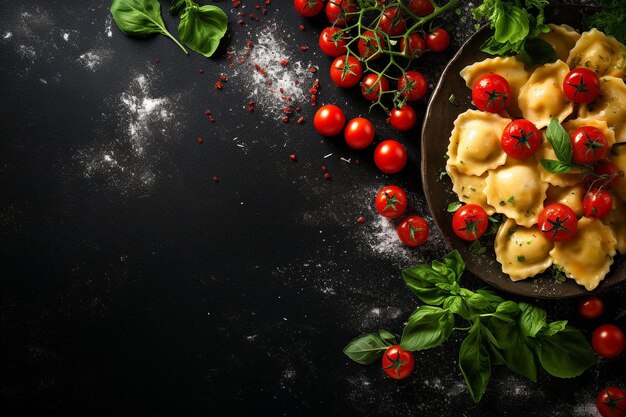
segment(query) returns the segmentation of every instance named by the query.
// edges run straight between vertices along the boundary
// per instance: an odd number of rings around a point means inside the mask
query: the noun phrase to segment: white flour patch
[[[111,59],[114,53],[110,50],[99,49],[101,50],[94,50],[86,52],[80,55],[77,61],[87,69],[94,71],[100,66]]]
[[[585,417],[597,415],[597,409],[595,405],[595,403],[591,402],[592,403],[583,404],[579,404],[574,407],[572,416],[575,417]]]
[[[10,39],[13,35],[13,33],[8,31],[2,36],[4,40],[5,39]]]
[[[105,33],[107,37],[111,38],[112,36],[112,18],[109,16],[108,16],[105,22]]]
[[[67,42],[69,39],[70,34],[68,33],[63,33],[62,38],[63,36],[63,39]]]

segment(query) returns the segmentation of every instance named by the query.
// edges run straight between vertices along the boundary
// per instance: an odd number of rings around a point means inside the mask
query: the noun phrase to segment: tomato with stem
[[[361,92],[363,96],[366,100],[372,101],[376,101],[382,93],[389,91],[389,82],[386,77],[382,76],[381,78],[378,74],[370,73],[365,76],[361,82]]]
[[[626,337],[620,328],[611,324],[606,324],[597,328],[592,335],[592,346],[594,350],[600,357],[609,359],[617,357],[623,352],[626,345]]]
[[[579,104],[592,102],[600,93],[600,82],[597,74],[593,70],[586,68],[576,68],[572,70],[565,76],[563,84],[563,91],[567,98],[574,103]]]
[[[390,36],[398,36],[404,34],[406,31],[406,22],[404,18],[401,10],[397,7],[389,7],[384,10],[381,16],[378,24],[378,28],[382,31]]]
[[[585,176],[584,181],[588,186],[597,188],[612,189],[621,180],[619,179],[625,175],[615,164],[608,160],[601,160],[594,164],[590,172]]]
[[[404,190],[397,186],[386,186],[377,193],[375,201],[375,206],[378,213],[382,216],[391,219],[397,218],[404,214],[408,204],[408,199]]]
[[[539,229],[546,238],[553,241],[564,241],[570,239],[575,236],[577,230],[578,220],[576,214],[571,208],[564,204],[560,203],[552,203],[545,207],[540,213],[538,217],[538,225]]]
[[[399,108],[394,108],[390,113],[390,124],[396,129],[400,131],[404,131],[409,130],[415,126],[417,120],[417,116],[415,111],[410,105],[406,104]]]
[[[330,23],[336,26],[344,26],[355,16],[351,14],[357,11],[356,1],[352,0],[329,0],[326,5],[325,12],[328,19]]]
[[[338,86],[344,88],[349,88],[358,84],[363,74],[363,67],[360,61],[352,55],[347,56],[340,56],[336,58],[331,65],[330,70],[330,75],[333,82]]]
[[[409,376],[412,372],[414,368],[414,358],[412,352],[404,350],[398,345],[391,345],[384,353],[382,357],[382,367],[385,373],[390,377],[397,380],[403,379]]]
[[[416,58],[422,55],[427,48],[425,41],[419,33],[414,32],[407,37],[408,41],[407,42],[403,36],[400,40],[399,47],[401,52],[407,55],[411,58]]]
[[[519,119],[509,122],[505,127],[501,137],[501,146],[505,153],[513,158],[520,159],[524,159],[536,154],[542,143],[542,136],[540,132],[533,123],[525,119]]]
[[[581,316],[587,319],[592,319],[597,318],[603,314],[604,310],[604,305],[603,301],[599,298],[595,296],[590,296],[580,301],[578,305],[578,311]]]
[[[419,71],[407,71],[398,81],[398,90],[400,95],[411,102],[419,100],[425,96],[428,88],[428,84],[425,77]]]
[[[488,228],[489,222],[488,216],[484,209],[480,206],[475,204],[467,204],[455,211],[452,221],[452,226],[456,235],[460,238],[467,241],[474,241],[482,237]]]
[[[511,89],[507,80],[503,77],[494,73],[488,73],[479,77],[475,82],[472,89],[472,100],[474,104],[479,110],[494,113],[502,112],[509,103],[511,99]]]
[[[385,42],[383,37],[373,31],[367,30],[361,34],[361,36],[357,44],[357,48],[359,52],[359,55],[363,61],[374,61],[382,57],[380,49],[385,47]]]
[[[381,142],[376,148],[374,154],[374,161],[379,170],[387,174],[392,174],[400,172],[406,164],[408,159],[406,148],[398,142],[392,139]]]
[[[619,388],[611,386],[604,389],[599,393],[596,399],[595,404],[598,411],[602,417],[622,417],[626,416],[626,392]]]
[[[400,239],[404,244],[410,247],[415,247],[423,245],[427,241],[429,234],[429,226],[425,219],[418,215],[411,215],[405,217],[400,223],[397,228],[397,232]]]
[[[320,34],[319,40],[318,42],[321,49],[327,56],[336,57],[347,53],[347,42],[346,36],[342,33],[340,28],[336,27],[326,27]]]
[[[369,146],[373,142],[375,135],[375,130],[373,125],[369,120],[362,117],[357,117],[348,122],[344,131],[344,137],[347,144],[354,149],[363,149]]]
[[[582,164],[592,164],[606,157],[609,149],[609,146],[606,137],[602,131],[595,127],[591,126],[583,126],[570,133],[570,139],[572,143],[572,159],[575,163]]]
[[[613,208],[613,199],[610,193],[604,189],[592,188],[584,194],[583,203],[583,214],[587,217],[604,218],[610,213]]]
[[[407,5],[410,11],[421,18],[430,14],[434,11],[434,7],[430,1],[431,0],[410,0]]]
[[[318,109],[314,117],[314,127],[319,133],[325,136],[335,136],[341,132],[346,122],[346,118],[344,113],[337,105],[327,104]]]
[[[324,0],[294,0],[294,6],[296,11],[301,15],[305,17],[312,17],[318,15],[324,7]]]
[[[450,38],[449,34],[446,30],[442,28],[438,28],[426,36],[426,43],[429,49],[434,52],[442,52],[446,50],[449,46],[450,42]]]

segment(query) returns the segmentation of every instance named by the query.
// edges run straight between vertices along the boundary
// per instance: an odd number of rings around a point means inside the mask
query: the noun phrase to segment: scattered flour
[[[3,35],[3,39],[10,39],[13,35],[13,33],[9,31],[8,31]]]
[[[68,33],[63,33],[62,38],[63,36],[63,39],[67,42],[69,39],[70,34]]]
[[[112,18],[109,16],[107,16],[107,18],[105,22],[105,33],[107,37],[111,38],[113,34],[112,31]]]
[[[87,69],[94,71],[100,66],[104,63],[108,61],[112,58],[113,54],[111,50],[101,49],[99,50],[92,50],[81,54],[77,60],[80,63]]]

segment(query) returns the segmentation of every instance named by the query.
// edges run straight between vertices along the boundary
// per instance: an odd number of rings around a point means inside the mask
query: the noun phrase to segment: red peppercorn
[[[308,51],[309,47],[305,45],[301,45],[299,48],[301,52],[302,51],[303,52]]]
[[[215,87],[217,90],[221,90],[223,89],[223,85],[221,81],[219,81],[215,83]]]
[[[219,178],[216,176],[215,175],[212,179],[212,180],[214,183],[218,183],[219,182]]]
[[[303,124],[305,120],[304,117],[300,117],[299,119],[298,117],[297,123],[299,124]]]
[[[294,161],[298,158],[296,156],[295,154],[291,154],[290,156],[289,154],[289,158]]]
[[[365,221],[365,217],[361,216],[357,218],[357,222],[360,223],[364,223]]]
[[[324,180],[330,180],[331,178],[331,174],[327,172],[323,175]]]
[[[201,144],[202,142],[203,144],[203,138],[199,137],[197,139],[197,143]]]

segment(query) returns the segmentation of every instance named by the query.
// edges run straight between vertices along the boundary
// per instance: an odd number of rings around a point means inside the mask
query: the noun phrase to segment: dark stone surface
[[[439,349],[416,353],[415,376],[400,383],[385,378],[378,366],[363,367],[353,364],[340,351],[357,334],[382,327],[397,333],[417,304],[400,279],[400,268],[439,257],[447,251],[435,230],[427,246],[410,252],[396,243],[393,228],[376,216],[370,204],[377,189],[392,181],[409,190],[414,211],[427,216],[419,178],[419,134],[417,129],[401,136],[387,126],[379,109],[371,113],[380,138],[397,137],[409,148],[410,162],[404,173],[390,179],[378,173],[371,160],[372,150],[352,151],[339,139],[321,139],[312,128],[313,108],[305,101],[302,112],[306,124],[282,123],[267,104],[248,114],[247,103],[254,95],[253,69],[245,64],[230,68],[225,47],[210,61],[194,53],[187,57],[163,36],[139,41],[122,35],[108,17],[108,2],[92,1],[29,1],[0,3],[0,191],[0,414],[5,415],[111,415],[338,416],[355,415],[486,416],[592,416],[594,395],[606,385],[626,385],[624,358],[603,362],[576,380],[556,380],[542,372],[536,385],[497,368],[482,403],[474,405],[465,389],[456,361],[461,335],[454,336]],[[265,17],[253,9],[259,3],[242,1],[261,20],[239,25],[229,2],[217,3],[229,13],[231,24],[227,44],[240,56],[248,40],[256,41],[267,25],[276,25],[277,40],[283,36],[289,61],[318,64],[321,89],[318,101],[341,104],[350,118],[368,111],[357,91],[342,91],[331,85],[326,71],[330,60],[317,51],[316,41],[324,19],[303,20],[293,13],[291,1],[273,0]],[[473,30],[470,20],[459,24],[452,50],[438,56],[426,56],[419,66],[433,84],[444,65]],[[553,319],[570,319],[588,334],[600,322],[581,322],[575,315],[575,301],[540,302]],[[624,286],[605,295],[608,322],[624,305]],[[221,92],[213,87],[221,72],[230,78]],[[469,275],[464,281],[472,289],[482,284]],[[332,173],[332,181],[322,180],[322,164]],[[209,123],[203,111],[210,107],[217,123]],[[136,104],[150,105],[158,111],[145,113]],[[168,27],[176,29],[175,19],[165,16]],[[302,43],[312,48],[300,53]],[[295,164],[288,155],[298,154]]]

